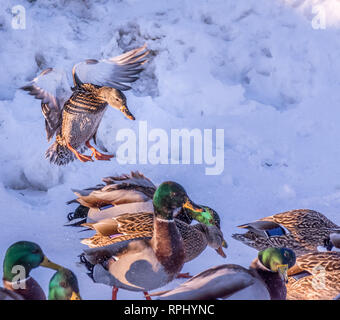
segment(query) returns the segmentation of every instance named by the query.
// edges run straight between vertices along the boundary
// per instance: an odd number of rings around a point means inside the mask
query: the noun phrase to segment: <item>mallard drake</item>
[[[8,248],[5,257],[3,265],[3,281],[4,289],[0,290],[2,291],[1,295],[4,300],[7,293],[9,298],[18,296],[26,300],[45,300],[46,298],[44,292],[40,286],[30,275],[31,270],[40,266],[41,266],[59,271],[62,267],[50,261],[45,255],[39,245],[28,241],[21,241],[15,243]]]
[[[164,182],[157,189],[153,197],[154,216],[153,223],[153,234],[151,239],[141,239],[127,240],[102,247],[86,249],[83,256],[87,264],[93,265],[92,276],[95,282],[103,283],[113,287],[113,298],[116,298],[118,288],[121,288],[132,291],[141,291],[146,292],[162,286],[173,280],[181,270],[186,258],[183,240],[179,231],[173,218],[175,212],[182,207],[197,211],[202,211],[204,210],[191,201],[183,187],[177,183],[173,182]]]
[[[49,283],[49,289],[48,300],[82,300],[79,292],[79,287],[77,278],[74,273],[70,269],[62,268],[55,273],[51,279]]]
[[[287,270],[295,264],[295,254],[291,249],[283,248],[268,248],[258,253],[258,257],[252,263],[249,269],[233,264],[226,264],[210,268],[200,273],[174,289],[162,292],[152,293],[151,296],[158,296],[163,300],[210,300],[215,299],[260,300],[284,300],[286,297],[286,288],[285,283],[288,279]]]
[[[110,160],[114,155],[103,154],[90,144],[91,138],[96,144],[96,134],[101,120],[108,105],[119,110],[129,119],[135,119],[127,107],[126,98],[122,91],[131,89],[131,87],[124,84],[133,82],[138,79],[138,75],[142,70],[141,65],[146,62],[145,58],[149,53],[145,45],[113,58],[100,60],[88,59],[73,66],[72,72],[74,87],[70,89],[65,72],[59,72],[51,67],[45,70],[28,84],[21,88],[41,101],[42,112],[45,119],[45,125],[48,142],[56,133],[56,142],[46,151],[46,157],[53,163],[60,165],[65,165],[76,158],[83,162],[93,161],[92,156],[98,160]],[[89,157],[81,153],[86,148],[91,149],[92,153]]]
[[[81,300],[79,292],[78,280],[77,279],[73,272],[67,269],[63,268],[54,274],[50,281],[49,286],[49,291],[48,300]],[[3,288],[0,288],[0,300],[24,300],[23,296],[18,294],[13,291]]]
[[[295,252],[297,256],[311,252],[317,251],[319,246],[325,247],[327,250],[331,250],[330,239],[330,234],[340,232],[340,227],[328,219],[322,214],[313,210],[303,209],[299,209],[281,213],[271,216],[263,218],[254,222],[245,224],[238,226],[240,228],[244,228],[249,230],[244,234],[233,234],[232,237],[258,250],[262,250],[268,247],[284,247],[291,248]]]
[[[298,257],[295,266],[290,269],[288,273],[289,277],[289,281],[287,285],[287,299],[292,300],[332,300],[340,293],[340,252],[314,252]]]

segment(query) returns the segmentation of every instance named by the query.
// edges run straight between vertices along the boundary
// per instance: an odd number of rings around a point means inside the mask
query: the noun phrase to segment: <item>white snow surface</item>
[[[256,251],[232,239],[231,234],[238,231],[235,226],[287,210],[306,208],[317,210],[339,224],[340,200],[340,1],[286,0],[213,0],[209,1],[155,0],[53,0],[48,1],[2,0],[0,14],[0,196],[1,213],[0,260],[11,243],[21,240],[37,241],[50,259],[71,269],[77,274],[82,298],[87,299],[111,299],[111,288],[101,284],[94,284],[83,267],[78,265],[78,256],[85,247],[79,240],[83,235],[78,229],[65,227],[67,213],[76,207],[64,204],[74,196],[70,188],[84,188],[100,183],[102,177],[139,170],[157,184],[170,179],[181,183],[195,202],[212,207],[221,215],[223,233],[229,245],[225,261],[209,248],[198,258],[184,266],[183,271],[195,274],[217,264],[234,263],[247,267],[256,255]],[[133,84],[133,89],[126,93],[129,107],[137,121],[130,121],[116,110],[108,109],[99,128],[98,141],[112,154],[121,143],[115,141],[117,130],[124,127],[138,131],[138,119],[147,121],[148,129],[161,128],[168,131],[173,128],[224,129],[224,172],[216,176],[205,175],[205,165],[119,165],[116,160],[87,163],[76,161],[65,167],[52,166],[44,157],[48,146],[39,101],[18,89],[47,67],[63,68],[70,73],[73,64],[87,58],[108,58],[145,43],[155,54],[139,80]],[[18,4],[26,7],[26,30],[16,30],[11,27],[11,7]],[[42,268],[33,270],[32,275],[46,290],[52,271]],[[326,28],[313,28],[314,6],[323,7]],[[143,294],[119,290],[118,299],[143,299]],[[176,280],[165,287],[172,288],[184,280]]]

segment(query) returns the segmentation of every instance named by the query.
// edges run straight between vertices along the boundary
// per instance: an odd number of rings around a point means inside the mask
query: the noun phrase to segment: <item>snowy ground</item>
[[[213,207],[222,216],[222,228],[229,246],[226,261],[208,248],[200,257],[184,266],[183,271],[194,274],[214,265],[225,263],[236,263],[247,267],[257,252],[230,238],[237,225],[286,210],[308,208],[322,212],[335,222],[340,223],[340,77],[340,5],[338,1],[280,0],[153,1],[147,0],[105,1],[76,0],[44,1],[2,0],[0,12],[0,197],[1,211],[0,260],[9,245],[17,240],[30,240],[39,243],[51,259],[73,270],[78,276],[83,299],[110,299],[112,289],[100,284],[94,284],[77,263],[77,256],[84,247],[79,241],[81,236],[75,229],[63,227],[70,208],[64,203],[73,197],[71,189],[96,185],[103,176],[125,173],[137,169],[157,183],[170,179],[181,183],[195,202]],[[138,119],[147,121],[149,128],[161,128],[168,131],[173,128],[224,129],[224,172],[217,176],[205,176],[204,165],[119,165],[117,161],[86,163],[75,162],[64,168],[52,167],[43,156],[49,145],[45,139],[44,124],[39,102],[18,89],[44,68],[54,66],[65,68],[69,73],[74,63],[86,58],[112,57],[145,42],[156,54],[141,78],[127,94],[129,106],[137,121],[126,120],[117,110],[108,109],[99,130],[99,142],[114,154],[119,144],[115,139],[118,128],[138,129]],[[11,29],[11,6],[21,3],[26,9],[26,30]],[[31,273],[47,289],[51,272],[41,268]],[[143,295],[120,290],[119,299],[140,299]],[[167,285],[172,288],[179,280]]]

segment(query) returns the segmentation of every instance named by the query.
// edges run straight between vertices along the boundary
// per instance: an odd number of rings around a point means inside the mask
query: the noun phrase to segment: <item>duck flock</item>
[[[94,282],[112,286],[112,299],[117,299],[119,289],[141,292],[147,300],[156,299],[189,300],[232,299],[314,300],[339,299],[340,289],[340,251],[340,227],[319,212],[305,209],[294,210],[277,214],[239,225],[246,232],[230,235],[236,240],[259,251],[248,269],[231,263],[214,266],[193,276],[188,273],[181,273],[184,264],[196,258],[209,246],[221,257],[226,258],[225,250],[228,246],[220,227],[222,219],[214,209],[198,203],[187,194],[185,187],[173,181],[166,181],[157,186],[139,171],[134,171],[129,174],[102,178],[103,183],[81,190],[74,190],[76,197],[67,203],[78,203],[76,210],[68,215],[69,226],[91,233],[91,237],[80,239],[81,243],[88,247],[79,256],[80,262]],[[48,140],[55,136],[55,141],[46,152],[46,157],[52,164],[65,165],[74,160],[85,162],[97,160],[109,161],[114,156],[98,151],[95,147],[97,130],[108,105],[119,110],[130,120],[135,119],[128,108],[126,98],[122,91],[130,89],[129,84],[136,80],[150,54],[145,45],[113,58],[101,60],[89,59],[75,65],[72,70],[73,88],[68,85],[66,73],[49,68],[45,70],[22,89],[40,100]],[[76,275],[71,271],[49,260],[39,245],[28,241],[19,241],[9,247],[3,259],[3,286],[0,290],[0,300],[39,300],[47,298],[53,300],[80,300],[81,296]],[[41,266],[55,270],[49,284],[48,295],[30,275],[30,271]],[[177,278],[188,279],[172,290],[161,291],[157,290]]]

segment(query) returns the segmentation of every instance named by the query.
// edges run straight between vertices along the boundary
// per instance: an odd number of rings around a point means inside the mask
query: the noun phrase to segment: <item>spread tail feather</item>
[[[74,155],[71,150],[70,150],[65,146],[59,145],[57,141],[50,146],[46,152],[45,157],[49,159],[51,163],[61,166],[61,165],[65,165],[74,160]]]

